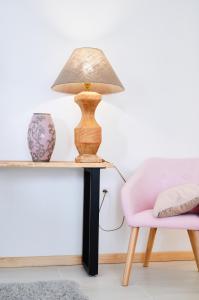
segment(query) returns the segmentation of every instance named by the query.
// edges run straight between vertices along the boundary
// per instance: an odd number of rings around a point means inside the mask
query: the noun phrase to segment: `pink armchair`
[[[124,186],[123,186],[121,194],[122,205],[126,221],[131,228],[131,233],[122,285],[127,286],[128,284],[137,240],[140,227],[149,227],[150,230],[144,262],[144,266],[147,267],[149,263],[157,228],[187,229],[188,233],[199,272],[199,215],[193,213],[173,217],[163,218],[153,218],[152,213],[153,207],[157,196],[160,192],[173,186],[188,183],[194,183],[199,184],[199,159],[168,159],[154,158],[146,161],[142,165],[131,178],[130,177]]]

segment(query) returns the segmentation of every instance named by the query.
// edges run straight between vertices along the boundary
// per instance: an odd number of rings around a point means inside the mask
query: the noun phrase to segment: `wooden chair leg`
[[[189,237],[192,247],[194,255],[198,270],[199,272],[199,231],[195,230],[187,230]]]
[[[150,260],[151,255],[154,242],[156,234],[157,228],[151,228],[149,234],[147,245],[147,246],[145,254],[144,262],[143,266],[146,267],[148,267]]]
[[[130,275],[130,271],[131,273],[133,259],[135,251],[137,241],[139,230],[139,229],[137,226],[136,228],[132,228],[131,233],[131,234],[129,242],[128,251],[126,261],[125,268],[123,276],[122,285],[124,286],[128,286]]]

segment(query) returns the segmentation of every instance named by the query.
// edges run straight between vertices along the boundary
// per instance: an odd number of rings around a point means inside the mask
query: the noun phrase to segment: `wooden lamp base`
[[[80,107],[82,113],[82,117],[80,122],[74,131],[75,140],[75,144],[79,154],[74,161],[79,162],[86,162],[90,163],[97,162],[102,162],[103,160],[97,156],[97,152],[102,140],[101,133],[101,128],[98,124],[95,119],[95,111],[97,106],[101,100],[101,95],[95,92],[86,91],[80,93],[75,96],[75,101]]]
[[[88,154],[84,154],[82,155],[78,155],[75,159],[76,162],[81,163],[98,163],[103,162],[103,159],[101,158],[97,155]]]

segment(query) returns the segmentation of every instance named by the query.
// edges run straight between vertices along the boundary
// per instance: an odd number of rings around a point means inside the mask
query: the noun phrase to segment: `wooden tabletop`
[[[0,161],[0,168],[111,168],[114,166],[110,163],[105,161],[106,162],[96,163],[77,163],[73,161],[58,161],[42,162],[22,161]]]

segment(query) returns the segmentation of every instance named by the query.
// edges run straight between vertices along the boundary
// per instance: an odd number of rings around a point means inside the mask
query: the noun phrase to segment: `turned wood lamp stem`
[[[76,158],[76,162],[102,162],[102,159],[97,156],[97,152],[102,140],[101,133],[101,128],[95,119],[95,111],[97,106],[101,100],[101,95],[98,93],[89,91],[90,84],[85,83],[86,91],[80,93],[75,96],[75,101],[79,106],[82,112],[82,116],[80,122],[74,131],[75,140],[75,144],[79,154]]]

